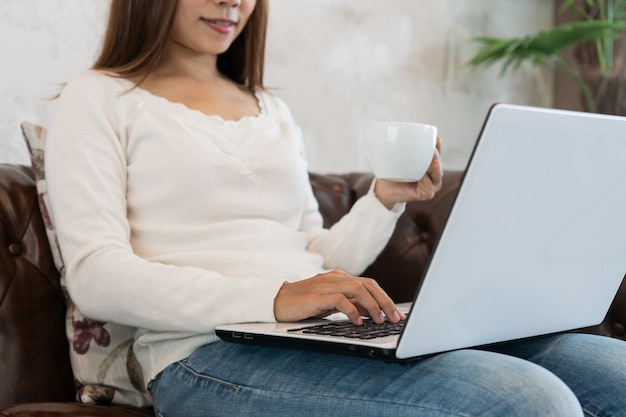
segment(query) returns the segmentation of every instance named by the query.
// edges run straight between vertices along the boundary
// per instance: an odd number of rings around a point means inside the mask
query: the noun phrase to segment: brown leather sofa
[[[99,406],[75,403],[75,392],[64,328],[65,305],[39,210],[34,181],[29,167],[0,163],[0,416],[37,416],[41,417],[64,416],[153,416],[152,410],[117,406]],[[410,301],[454,199],[462,174],[458,172],[446,172],[444,188],[433,201],[409,204],[386,248],[364,274],[376,278],[397,302]],[[336,221],[347,211],[356,199],[367,191],[371,180],[371,175],[357,173],[341,175],[310,175],[327,226]],[[582,331],[624,338],[624,324],[626,320],[626,287],[621,288],[603,324]]]

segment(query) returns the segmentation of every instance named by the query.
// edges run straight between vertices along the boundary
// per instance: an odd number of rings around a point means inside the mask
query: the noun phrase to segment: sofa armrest
[[[0,393],[0,404],[30,401],[73,401],[75,397],[72,373],[69,360],[69,351],[64,328],[66,307],[39,208],[35,183],[29,167],[5,164],[0,164],[0,372],[2,378]]]
[[[65,403],[46,402],[42,403],[26,403],[0,407],[0,417],[154,417],[154,410],[151,408],[141,408],[111,405],[101,406],[76,403]]]

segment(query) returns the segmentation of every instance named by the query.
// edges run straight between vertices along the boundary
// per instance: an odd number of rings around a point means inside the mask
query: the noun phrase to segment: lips
[[[234,30],[235,26],[235,22],[231,20],[223,19],[213,19],[201,18],[202,21],[208,26],[217,32],[221,34],[229,34]]]

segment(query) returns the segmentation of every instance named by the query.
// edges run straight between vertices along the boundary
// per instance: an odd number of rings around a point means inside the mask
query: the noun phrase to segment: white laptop
[[[602,321],[626,273],[626,118],[523,106],[496,104],[489,111],[448,218],[402,328],[389,330],[357,328],[344,335],[328,326],[337,322],[337,315],[324,320],[311,320],[295,323],[249,323],[219,326],[216,334],[226,341],[357,354],[391,360],[404,360],[456,349],[480,346],[596,325]],[[322,325],[321,331],[307,328]]]

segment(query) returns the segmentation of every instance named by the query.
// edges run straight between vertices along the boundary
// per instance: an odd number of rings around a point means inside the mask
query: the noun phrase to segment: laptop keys
[[[405,321],[401,321],[397,323],[391,323],[387,321],[380,324],[376,323],[370,319],[365,319],[363,325],[356,325],[350,322],[345,321],[335,322],[330,322],[318,325],[287,330],[290,332],[301,332],[304,334],[311,334],[333,336],[365,340],[367,340],[400,334],[404,326]]]

